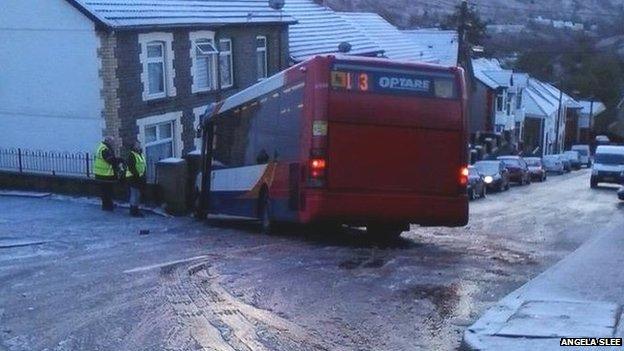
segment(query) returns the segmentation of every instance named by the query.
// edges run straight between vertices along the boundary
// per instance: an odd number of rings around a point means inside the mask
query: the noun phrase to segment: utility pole
[[[558,106],[556,127],[555,136],[556,138],[555,143],[556,141],[555,148],[557,153],[561,152],[560,148],[561,140],[560,136],[561,122],[561,112],[562,106],[563,92],[560,88],[559,91],[560,91],[559,98],[559,102]]]
[[[468,26],[467,24],[468,4],[467,0],[462,0],[460,7],[459,21],[458,26],[458,60],[459,65],[463,67],[467,67],[469,56],[466,43],[466,31]]]
[[[590,98],[590,107],[589,120],[588,141],[591,142],[593,135],[593,110],[594,98],[592,95]]]

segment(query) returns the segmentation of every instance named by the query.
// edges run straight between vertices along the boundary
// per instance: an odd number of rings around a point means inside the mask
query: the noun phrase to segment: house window
[[[495,127],[495,132],[498,133],[502,133],[504,131],[505,127],[505,125],[501,124],[497,124]]]
[[[267,38],[264,36],[257,36],[256,39],[257,68],[258,80],[266,79],[268,75],[267,58]]]
[[[143,69],[141,75],[141,79],[143,86],[143,91],[142,95],[144,101],[172,96],[176,96],[176,90],[174,84],[175,71],[173,67],[174,54],[172,49],[173,37],[172,33],[144,33],[139,35],[139,43],[141,48],[140,59]]]
[[[232,41],[229,39],[220,39],[219,42],[219,58],[221,87],[224,88],[233,87],[233,64]]]
[[[499,92],[496,99],[496,110],[500,112],[504,111],[503,110],[504,104],[504,96],[503,92]]]
[[[205,91],[215,89],[213,82],[215,81],[216,71],[216,61],[217,51],[214,46],[212,40],[206,39],[199,39],[194,42],[196,59],[194,79],[196,84],[197,91]]]
[[[174,112],[167,114],[147,117],[136,120],[139,132],[137,138],[143,146],[147,165],[147,178],[148,182],[154,182],[156,178],[155,168],[158,161],[167,158],[181,156],[183,147],[182,136],[181,112]]]
[[[522,90],[520,90],[517,95],[516,100],[516,109],[520,110],[522,107]]]
[[[513,94],[509,94],[507,95],[506,104],[506,113],[507,115],[511,115],[511,111],[512,103],[514,96]]]
[[[192,61],[191,73],[192,75],[192,92],[195,93],[213,90],[217,88],[217,68],[218,52],[216,49],[214,38],[215,33],[211,31],[190,32],[191,49],[190,54]]]
[[[147,177],[148,181],[152,182],[156,180],[155,167],[156,163],[160,160],[174,156],[174,142],[173,137],[174,121],[168,121],[168,122],[150,125],[146,126],[144,131],[145,135],[145,155],[146,161],[150,166],[147,171]]]
[[[147,51],[147,61],[148,83],[148,95],[151,97],[162,97],[166,96],[165,89],[165,61],[164,52],[165,44],[162,42],[151,42],[146,45]]]

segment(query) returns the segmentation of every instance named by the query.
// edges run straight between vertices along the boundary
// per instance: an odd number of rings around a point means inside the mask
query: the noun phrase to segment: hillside
[[[624,21],[624,0],[472,0],[468,3],[477,8],[483,18],[493,23],[525,23],[528,19],[540,16],[547,18],[587,23],[611,23]],[[400,27],[410,27],[434,25],[455,8],[459,1],[453,0],[386,0],[382,1],[374,0],[325,0],[326,4],[336,10],[349,11],[371,11],[379,13]]]

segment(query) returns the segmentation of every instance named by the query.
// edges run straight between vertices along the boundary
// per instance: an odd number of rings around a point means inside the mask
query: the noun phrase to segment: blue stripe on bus
[[[212,191],[210,194],[210,212],[214,213],[256,218],[257,216],[257,198],[248,198],[242,197],[247,191]],[[285,199],[271,199],[272,216],[277,220],[284,221],[297,221],[297,211],[290,210],[288,198]]]

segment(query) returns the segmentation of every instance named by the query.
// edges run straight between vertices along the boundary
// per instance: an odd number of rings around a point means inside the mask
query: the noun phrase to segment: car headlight
[[[491,184],[494,180],[495,179],[491,176],[488,176],[484,177],[484,182],[487,184]]]
[[[598,170],[594,169],[592,169],[592,173],[591,174],[595,176],[598,175]]]

